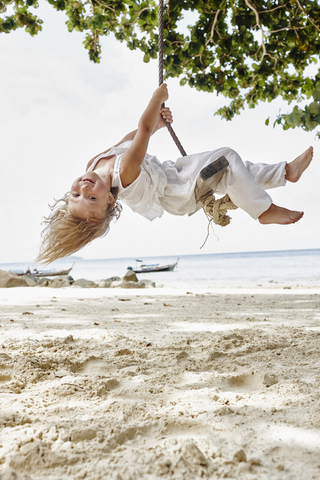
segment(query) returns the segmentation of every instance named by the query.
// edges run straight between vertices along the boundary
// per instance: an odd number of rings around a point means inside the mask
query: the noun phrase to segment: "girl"
[[[237,153],[229,148],[220,148],[216,150],[179,158],[176,162],[166,161],[161,164],[157,158],[147,154],[149,139],[156,131],[165,126],[165,121],[172,122],[170,109],[160,107],[168,98],[167,84],[162,84],[154,93],[138,124],[138,129],[128,134],[117,144],[89,161],[85,173],[74,181],[69,192],[51,208],[51,215],[44,220],[46,225],[42,234],[42,243],[37,261],[48,263],[76,252],[94,239],[107,234],[111,219],[119,217],[121,210],[118,198],[127,204],[134,211],[151,220],[162,215],[164,211],[175,215],[194,214],[200,207],[199,199],[195,196],[195,190],[199,185],[201,171],[220,157],[225,157],[229,164],[222,176],[215,191],[219,194],[228,194],[234,204],[244,210],[262,224],[290,224],[296,222],[302,218],[304,212],[292,211],[275,205],[265,190],[285,185],[286,181],[297,182],[312,160],[313,148],[309,147],[306,151],[290,163],[282,162],[272,165],[243,162]]]

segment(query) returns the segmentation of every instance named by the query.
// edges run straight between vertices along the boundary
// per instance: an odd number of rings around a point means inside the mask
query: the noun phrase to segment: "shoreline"
[[[307,286],[287,287],[258,287],[252,287],[248,286],[240,287],[222,287],[218,288],[212,287],[207,287],[195,288],[188,290],[182,287],[162,286],[151,287],[143,289],[125,288],[103,288],[67,287],[55,288],[34,286],[36,287],[22,287],[0,288],[0,301],[6,298],[9,299],[17,298],[34,300],[34,298],[49,298],[53,296],[64,298],[74,298],[82,296],[88,299],[98,297],[113,297],[125,295],[134,297],[145,296],[156,296],[167,295],[171,296],[208,295],[228,295],[247,294],[278,295],[302,295],[307,294],[320,295],[320,287]]]
[[[293,250],[269,252],[240,252],[220,254],[214,254],[180,255],[178,267],[171,272],[162,272],[142,274],[137,275],[138,280],[144,280],[156,282],[157,287],[161,286],[186,289],[209,289],[232,288],[237,288],[242,285],[252,288],[266,288],[273,287],[278,288],[289,287],[293,288],[320,287],[320,249],[313,249],[309,250]],[[109,278],[116,276],[122,278],[126,275],[128,265],[132,265],[136,260],[123,257],[122,259],[105,259],[76,261],[70,273],[76,282],[81,279],[87,279],[87,282],[107,283]],[[143,257],[146,264],[154,263],[167,264],[177,260],[177,256],[169,256],[167,257]],[[53,267],[60,271],[72,266],[73,259],[71,258],[67,261],[54,263]]]

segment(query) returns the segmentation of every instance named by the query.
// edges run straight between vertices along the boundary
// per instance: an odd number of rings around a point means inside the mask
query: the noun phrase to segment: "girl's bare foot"
[[[289,181],[294,183],[298,181],[303,173],[309,165],[312,159],[313,155],[313,147],[309,147],[308,149],[294,160],[286,165],[286,173],[285,178]]]
[[[283,225],[295,223],[301,219],[304,213],[303,212],[293,211],[277,206],[272,203],[268,210],[267,210],[258,217],[259,222],[262,224],[281,224]]]

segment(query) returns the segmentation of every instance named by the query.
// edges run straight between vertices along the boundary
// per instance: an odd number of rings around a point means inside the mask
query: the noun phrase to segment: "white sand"
[[[320,290],[225,290],[206,293],[151,289],[138,291],[101,289],[51,289],[37,288],[0,289],[0,480],[55,479],[106,479],[123,480],[167,478],[176,479],[219,478],[269,480],[320,479]]]

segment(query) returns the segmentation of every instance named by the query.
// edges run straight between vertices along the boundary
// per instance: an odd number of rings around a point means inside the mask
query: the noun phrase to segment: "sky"
[[[62,12],[56,12],[48,3],[42,3],[37,15],[44,20],[43,31],[33,38],[22,29],[0,37],[0,76],[1,202],[0,269],[1,263],[32,262],[38,254],[43,217],[49,213],[48,204],[61,197],[69,190],[73,180],[84,172],[89,159],[118,142],[125,134],[134,129],[158,82],[157,60],[144,64],[142,52],[130,50],[111,36],[102,39],[102,59],[100,64],[90,63],[87,52],[82,44],[85,35],[77,32],[69,33],[65,24],[66,18]],[[319,222],[319,145],[314,132],[305,132],[299,129],[285,131],[279,126],[273,129],[272,125],[280,109],[284,114],[291,108],[279,100],[246,110],[229,123],[213,113],[229,101],[212,93],[199,92],[187,86],[179,86],[179,79],[168,79],[169,97],[167,104],[173,112],[175,131],[188,154],[229,146],[237,151],[244,160],[269,163],[292,160],[310,145],[315,147],[314,161],[297,184],[290,184],[270,192],[275,204],[305,212],[304,218],[296,224],[287,226],[271,225],[263,226],[239,209],[231,212],[232,221],[228,227],[214,226],[204,247],[200,248],[206,236],[208,222],[202,210],[193,216],[178,217],[167,214],[151,222],[133,212],[125,205],[120,220],[112,224],[110,233],[81,250],[78,255],[88,259],[101,258],[138,257],[296,249],[319,248],[320,229]],[[176,160],[180,155],[169,133],[164,128],[151,139],[148,151],[162,160]],[[266,117],[270,117],[270,126],[265,125]]]

